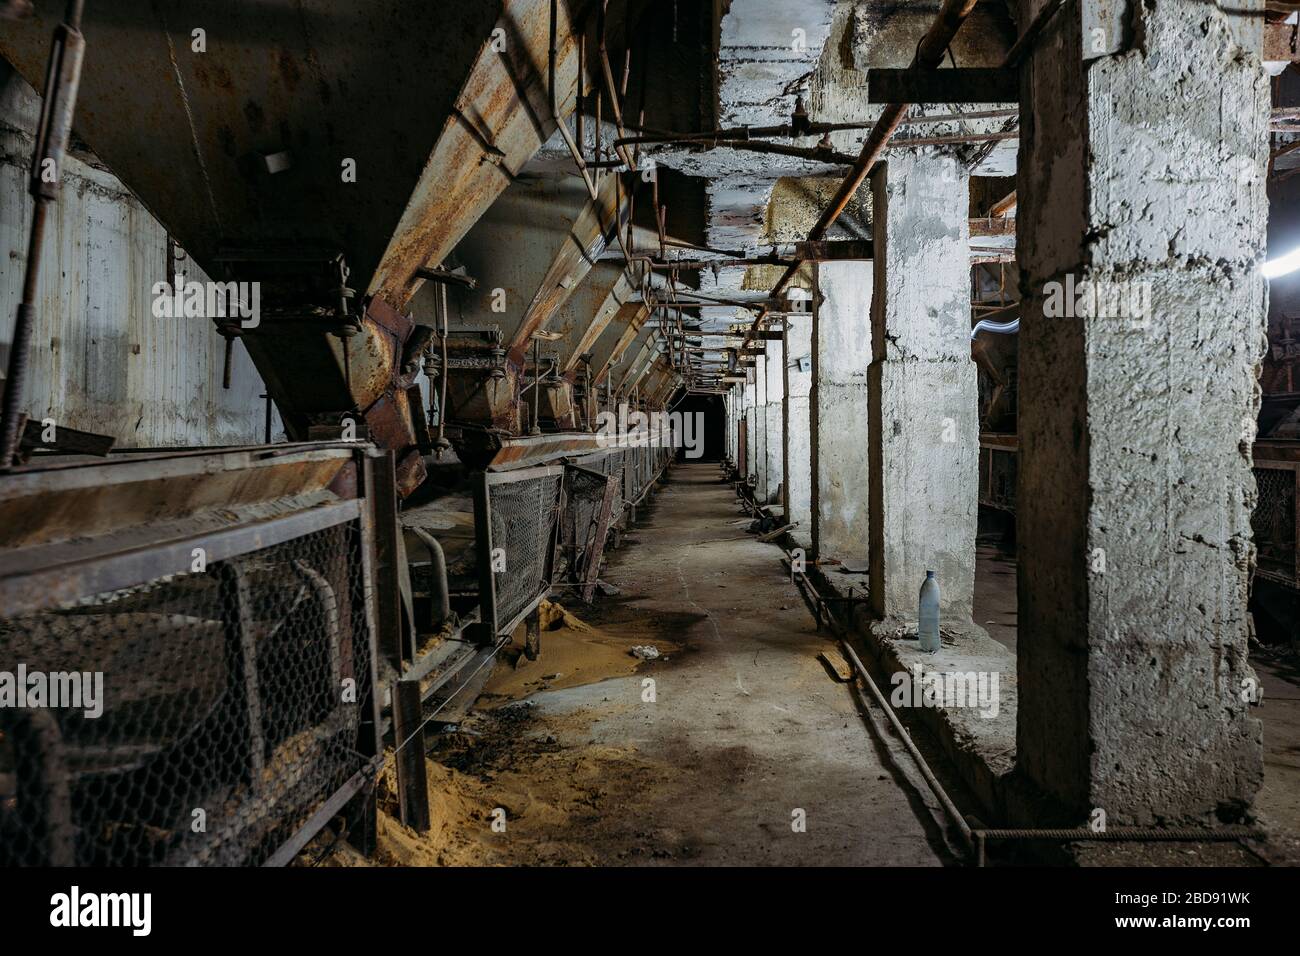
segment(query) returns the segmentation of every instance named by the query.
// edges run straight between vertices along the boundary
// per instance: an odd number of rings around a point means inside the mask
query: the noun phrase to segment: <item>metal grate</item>
[[[1295,472],[1289,469],[1265,468],[1255,467],[1254,472],[1257,486],[1258,500],[1251,519],[1257,550],[1257,565],[1260,573],[1293,584],[1296,578],[1296,483]]]
[[[102,681],[102,694],[57,700],[81,706],[0,708],[0,865],[257,865],[265,862],[306,824],[321,805],[364,767],[361,703],[369,699],[371,666],[360,523],[351,520],[215,563],[200,572],[176,574],[79,601],[73,605],[0,621],[0,670],[31,675],[82,674],[83,691]],[[72,678],[57,680],[64,692],[73,690]]]

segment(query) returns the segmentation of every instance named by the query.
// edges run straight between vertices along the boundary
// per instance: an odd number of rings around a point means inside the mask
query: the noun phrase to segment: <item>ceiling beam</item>
[[[913,103],[1019,103],[1020,73],[1018,69],[991,68],[903,69],[873,69],[868,70],[868,102],[874,104]]]

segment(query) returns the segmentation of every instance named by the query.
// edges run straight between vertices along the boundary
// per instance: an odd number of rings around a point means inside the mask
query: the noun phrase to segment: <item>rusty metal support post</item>
[[[54,31],[28,190],[35,200],[21,303],[17,310],[0,413],[0,470],[7,470],[13,466],[18,448],[22,395],[27,375],[42,250],[49,203],[57,201],[63,174],[63,163],[72,125],[85,46],[80,29],[83,0],[69,0],[65,20]]]
[[[495,642],[498,629],[498,613],[493,565],[493,542],[490,486],[488,472],[479,472],[473,478],[475,532],[479,585],[479,621],[477,625],[477,642],[482,645],[489,645]]]
[[[525,620],[526,630],[524,653],[528,660],[535,661],[539,659],[541,649],[540,644],[541,638],[540,611],[535,609],[527,615]]]

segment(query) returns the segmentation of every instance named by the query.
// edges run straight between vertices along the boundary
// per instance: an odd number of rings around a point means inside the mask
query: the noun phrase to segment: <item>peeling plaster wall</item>
[[[763,359],[766,394],[765,423],[766,432],[765,447],[764,500],[770,503],[779,503],[784,476],[784,404],[785,400],[783,367],[784,363],[784,350],[781,342],[770,341],[766,343],[766,355]]]
[[[812,338],[812,315],[791,315],[786,318],[784,346],[785,391],[783,433],[784,446],[783,467],[785,482],[784,504],[787,523],[798,522],[799,526],[791,533],[806,547],[811,541],[811,507],[812,493],[810,395],[812,386],[811,360]],[[807,365],[806,370],[799,367],[802,359]]]
[[[872,609],[881,619],[914,620],[917,613],[917,592],[927,570],[935,570],[941,592],[941,613],[948,623],[969,624],[973,598],[978,486],[979,437],[976,368],[970,357],[971,274],[967,263],[969,190],[967,171],[959,159],[932,151],[896,152],[875,178],[875,292],[872,305],[872,362],[869,379],[871,594]]]
[[[870,476],[867,455],[867,387],[871,348],[871,310],[873,275],[871,262],[820,262],[817,267],[817,294],[821,300],[814,313],[812,389],[810,403],[813,482],[811,502],[814,550],[818,559],[837,558],[850,568],[866,569],[868,553],[868,489]]]

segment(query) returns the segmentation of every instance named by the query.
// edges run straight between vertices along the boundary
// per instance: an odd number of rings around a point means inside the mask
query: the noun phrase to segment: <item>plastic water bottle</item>
[[[920,650],[931,653],[939,651],[941,644],[939,625],[940,590],[934,571],[927,570],[926,577],[921,586],[919,594],[918,631]]]

